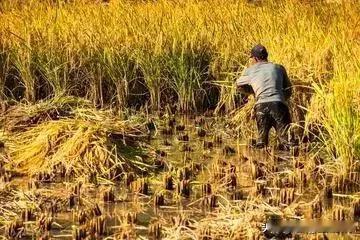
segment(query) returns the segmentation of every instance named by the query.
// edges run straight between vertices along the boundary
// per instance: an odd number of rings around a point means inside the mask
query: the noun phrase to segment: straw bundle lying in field
[[[83,99],[70,96],[64,97],[62,96],[53,98],[47,101],[43,101],[33,105],[25,104],[20,103],[14,106],[9,108],[3,115],[0,119],[1,124],[6,130],[13,131],[20,131],[29,126],[39,124],[45,121],[52,120],[58,120],[61,118],[70,117],[74,117],[74,113],[75,109],[80,108],[91,108],[92,106],[90,102]]]
[[[253,95],[252,95],[248,97],[248,102],[244,105],[241,106],[241,107],[234,110],[230,113],[231,118],[230,121],[234,125],[236,130],[238,131],[241,136],[251,136],[254,132],[255,131],[254,126],[255,126],[253,121],[251,121],[252,119],[252,114],[255,103],[255,99],[254,99]]]
[[[148,165],[143,163],[141,159],[142,149],[138,143],[141,139],[140,125],[130,120],[125,121],[107,111],[99,111],[93,108],[88,107],[70,108],[68,104],[64,104],[66,107],[67,117],[58,116],[55,120],[50,117],[45,117],[40,121],[39,116],[43,116],[55,109],[62,112],[64,109],[55,104],[49,108],[43,107],[51,105],[42,104],[43,108],[33,106],[33,109],[41,109],[36,113],[32,114],[33,118],[38,119],[40,123],[35,125],[23,126],[24,118],[18,115],[9,121],[13,124],[12,129],[19,129],[20,126],[23,131],[8,131],[8,149],[11,160],[8,167],[24,174],[35,175],[43,172],[50,173],[62,169],[63,174],[71,174],[77,175],[95,173],[108,176],[115,172],[119,174],[125,171],[136,171],[141,170]],[[21,112],[19,109],[14,111]]]

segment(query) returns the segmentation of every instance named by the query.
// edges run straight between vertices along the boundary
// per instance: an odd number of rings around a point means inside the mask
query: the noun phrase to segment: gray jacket
[[[256,104],[260,103],[281,101],[286,104],[286,100],[291,96],[291,84],[285,69],[282,65],[276,64],[269,62],[259,62],[246,69],[242,76],[236,80],[236,84],[238,87],[246,85],[250,85],[255,93]]]

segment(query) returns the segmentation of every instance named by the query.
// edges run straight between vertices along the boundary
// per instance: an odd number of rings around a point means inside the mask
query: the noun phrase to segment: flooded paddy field
[[[6,142],[4,142],[0,197],[1,207],[1,233],[4,239],[264,239],[263,226],[269,219],[298,220],[323,220],[336,221],[336,224],[357,221],[360,216],[360,203],[357,199],[359,176],[354,172],[350,179],[334,178],[323,168],[324,160],[319,157],[311,157],[311,143],[302,144],[288,152],[279,151],[275,147],[264,150],[256,150],[247,146],[248,139],[238,138],[235,131],[220,117],[186,116],[167,116],[147,118],[143,127],[141,148],[146,148],[146,156],[137,153],[134,149],[124,152],[122,156],[137,159],[131,163],[137,168],[128,167],[123,161],[121,167],[109,163],[103,172],[96,170],[98,166],[83,166],[83,173],[72,170],[61,162],[53,166],[51,171],[36,171],[32,174],[10,170]],[[296,234],[278,233],[274,239],[357,239],[354,224],[352,234]],[[87,172],[94,167],[94,172]]]
[[[357,226],[360,215],[360,57],[360,5],[358,0],[337,1],[283,0],[200,0],[173,1],[121,0],[0,0],[0,239],[265,239],[360,239]],[[250,47],[260,43],[269,50],[269,60],[284,67],[293,86],[288,104],[295,127],[299,127],[300,145],[287,152],[279,151],[273,135],[269,149],[257,150],[248,147],[248,142],[256,136],[255,124],[250,114],[256,99],[248,95],[251,91],[237,89],[234,84],[249,64]],[[305,232],[296,234],[295,227]],[[190,113],[195,115],[185,116],[180,113]],[[287,225],[286,229],[275,229]]]

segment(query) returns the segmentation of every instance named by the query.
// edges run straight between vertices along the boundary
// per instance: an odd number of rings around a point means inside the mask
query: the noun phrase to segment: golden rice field
[[[360,212],[360,5],[357,0],[320,1],[298,0],[153,0],[1,0],[0,5],[0,158],[0,238],[8,239],[265,239],[262,226],[269,219],[279,218],[299,224],[317,220],[334,221],[342,227],[346,221],[354,227],[350,233],[297,233],[277,235],[277,239],[359,239],[358,223]],[[270,60],[284,65],[294,86],[293,95],[289,103],[294,124],[293,129],[301,143],[287,154],[277,150],[275,137],[271,142],[274,147],[261,151],[248,148],[247,143],[256,136],[255,122],[250,117],[254,99],[236,91],[234,82],[248,64],[249,49],[258,42],[268,47]]]

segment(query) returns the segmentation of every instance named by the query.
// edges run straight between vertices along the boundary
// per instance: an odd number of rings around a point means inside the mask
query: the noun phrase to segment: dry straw
[[[16,106],[2,119],[9,130],[5,132],[8,154],[10,158],[7,167],[18,172],[34,175],[45,172],[50,173],[60,167],[65,168],[65,174],[77,176],[85,174],[97,173],[101,176],[112,176],[112,172],[119,174],[123,172],[134,171],[141,172],[149,167],[141,157],[145,155],[146,148],[140,147],[143,137],[141,124],[131,120],[125,120],[109,111],[99,110],[90,107],[91,103],[73,98],[58,98],[48,102],[43,102],[33,106]]]

